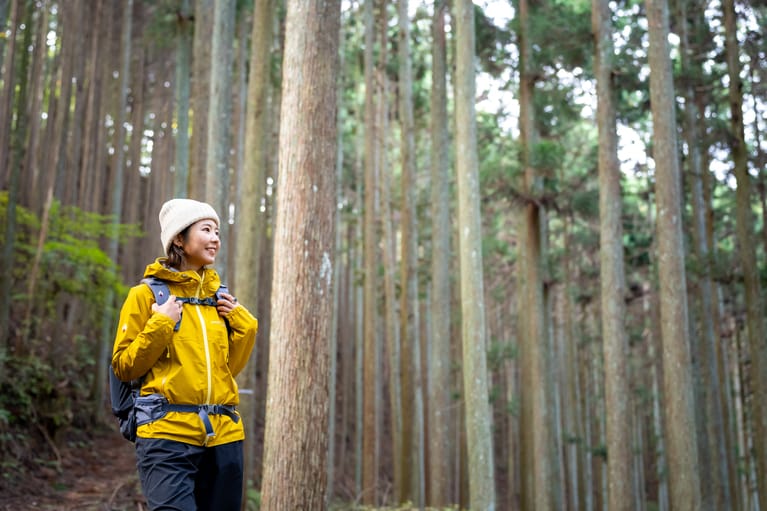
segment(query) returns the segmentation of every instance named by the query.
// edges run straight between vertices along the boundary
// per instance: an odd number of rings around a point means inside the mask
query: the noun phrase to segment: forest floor
[[[38,470],[13,483],[13,487],[0,490],[0,511],[32,510],[45,511],[137,511],[146,509],[145,501],[141,493],[136,468],[134,445],[123,438],[118,431],[102,428],[87,442],[72,441],[59,448],[51,463],[40,463]]]

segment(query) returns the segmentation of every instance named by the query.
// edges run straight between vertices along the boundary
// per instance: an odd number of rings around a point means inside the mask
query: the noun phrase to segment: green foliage
[[[12,304],[10,318],[9,350],[0,387],[0,452],[4,453],[0,461],[7,462],[6,456],[25,455],[4,448],[1,444],[18,432],[23,436],[32,431],[42,431],[53,440],[60,431],[74,425],[85,428],[95,426],[87,410],[93,409],[94,385],[98,363],[96,357],[102,340],[101,328],[104,316],[114,314],[114,303],[107,303],[107,296],[120,296],[126,287],[118,280],[116,267],[101,247],[115,229],[111,217],[88,212],[54,203],[50,211],[47,234],[41,253],[37,255],[40,221],[33,213],[19,206],[16,211],[18,223],[14,246],[14,265],[7,281],[12,289]],[[116,230],[120,242],[127,242],[141,233],[136,226],[119,225]],[[5,225],[4,217],[7,210],[7,194],[0,194],[0,225]],[[33,288],[29,279],[36,274]]]
[[[497,78],[508,68],[510,56],[509,51],[509,47],[512,41],[512,33],[507,27],[499,27],[494,24],[492,19],[487,16],[479,5],[475,5],[475,32],[477,55],[482,69],[491,75]]]
[[[252,486],[252,482],[250,480],[248,483],[248,487],[246,491],[246,507],[245,505],[247,511],[259,511],[261,507],[261,492],[257,489]]]

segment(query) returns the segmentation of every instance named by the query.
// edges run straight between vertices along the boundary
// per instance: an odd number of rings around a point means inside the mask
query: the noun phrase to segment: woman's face
[[[219,230],[218,226],[214,220],[210,219],[204,219],[195,223],[190,226],[185,240],[181,239],[181,246],[185,255],[184,262],[182,270],[198,270],[205,266],[215,263],[215,257],[220,247]]]

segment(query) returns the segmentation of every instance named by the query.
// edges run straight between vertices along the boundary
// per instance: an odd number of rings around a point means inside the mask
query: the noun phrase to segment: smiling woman
[[[244,427],[236,407],[239,403],[238,389],[234,378],[246,365],[255,342],[258,322],[221,283],[218,273],[211,267],[221,246],[218,214],[209,204],[189,199],[174,199],[165,203],[160,211],[161,240],[166,256],[147,266],[142,283],[131,289],[122,308],[113,350],[112,367],[115,375],[124,382],[140,380],[140,392],[135,401],[137,464],[142,487],[150,508],[240,510],[242,492]],[[164,283],[163,292],[153,292],[156,281]]]

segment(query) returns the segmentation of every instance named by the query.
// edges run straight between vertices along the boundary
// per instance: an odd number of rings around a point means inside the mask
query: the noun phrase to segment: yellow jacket
[[[235,307],[226,317],[231,332],[215,307],[184,303],[180,328],[174,333],[175,324],[169,316],[151,311],[154,297],[150,287],[143,283],[131,288],[122,308],[113,350],[112,366],[117,377],[124,381],[138,379],[145,375],[140,395],[161,394],[172,404],[217,405],[235,405],[239,404],[238,387],[234,377],[245,367],[254,346],[258,325],[256,318],[242,305]],[[137,436],[144,438],[161,438],[197,445],[219,445],[244,439],[243,421],[235,422],[226,415],[209,415],[216,436],[207,437],[201,418],[194,412],[168,412],[161,420],[139,426]],[[164,257],[146,267],[144,277],[155,276],[167,282],[171,294],[180,297],[195,297],[203,299],[214,295],[221,285],[219,276],[213,269],[205,268],[201,276],[197,271],[180,272],[163,266]]]

